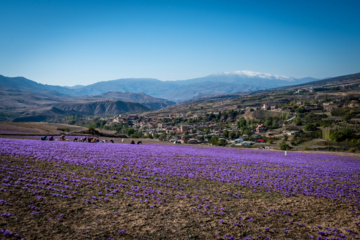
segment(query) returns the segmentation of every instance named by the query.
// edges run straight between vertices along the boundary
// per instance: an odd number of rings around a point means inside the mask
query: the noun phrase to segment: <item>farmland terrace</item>
[[[335,155],[290,152],[286,157],[282,152],[245,150],[218,148],[163,145],[99,144],[72,142],[57,142],[1,138],[0,143],[0,236],[12,239],[201,239],[360,239],[360,178],[360,159]]]

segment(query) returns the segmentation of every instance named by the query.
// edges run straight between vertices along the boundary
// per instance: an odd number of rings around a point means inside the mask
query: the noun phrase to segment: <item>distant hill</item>
[[[247,71],[240,71],[236,72],[216,74],[194,79],[173,81],[162,81],[155,79],[139,79],[133,78],[99,82],[94,84],[75,89],[71,94],[78,96],[85,95],[89,96],[100,95],[106,92],[112,91],[121,92],[127,92],[144,93],[159,98],[167,99],[178,103],[187,100],[195,98],[198,96],[206,94],[220,94],[238,92],[244,92],[260,90],[282,86],[286,86],[304,83],[316,80],[317,79],[311,78],[296,79],[290,77],[259,73]]]
[[[27,79],[19,77],[15,78],[8,78],[0,75],[0,121],[42,121],[48,118],[60,118],[71,115],[86,116],[90,116],[95,115],[99,116],[106,115],[115,115],[130,112],[137,112],[142,111],[157,110],[176,103],[166,100],[152,97],[143,93],[125,93],[113,92],[105,93],[99,96],[87,97],[76,97],[63,94],[68,93],[66,88],[54,86],[43,85]],[[53,91],[48,89],[56,90],[60,89],[63,91]]]
[[[0,75],[0,89],[4,90],[5,89],[9,89],[21,91],[26,92],[38,90],[36,91],[51,91],[55,92],[59,94],[71,95],[69,89],[65,87],[56,86],[41,84],[23,77],[6,77],[2,75]]]
[[[146,106],[150,109],[154,109],[155,110],[163,108],[167,106],[175,104],[174,102],[159,98],[156,98],[151,96],[144,93],[119,92],[108,92],[101,95],[97,96],[93,98],[102,99],[106,99],[119,100],[127,102],[133,102],[140,103]]]
[[[277,92],[281,93],[292,90],[297,89],[305,88],[309,89],[313,88],[314,89],[321,88],[328,89],[339,90],[348,86],[356,86],[360,87],[360,73],[355,73],[357,74],[352,74],[331,78],[320,80],[308,82],[306,79],[304,83],[293,85],[267,89],[263,90],[253,91],[246,91],[248,92],[243,91],[226,94],[213,94],[203,95],[198,97],[181,103],[180,106],[184,106],[189,105],[196,103],[207,102],[221,101],[233,99],[241,97],[253,95],[264,94],[277,93]]]
[[[75,113],[78,115],[93,115],[98,116],[111,115],[115,115],[122,114],[128,112],[132,112],[149,111],[149,108],[139,103],[119,101],[109,100],[104,100],[102,101],[89,102],[79,103],[73,103],[67,102],[63,103],[55,104],[51,111],[62,111],[63,114],[68,113]]]
[[[268,74],[246,71],[237,71],[235,72],[215,74],[199,78],[185,80],[171,81],[161,81],[156,79],[146,78],[131,78],[97,82],[97,83],[86,86],[64,87],[40,84],[22,77],[11,78],[0,76],[0,88],[23,90],[27,91],[30,89],[53,91],[62,94],[74,97],[85,96],[98,96],[108,92],[120,92],[143,93],[157,98],[166,99],[178,103],[187,100],[195,98],[202,95],[213,94],[219,94],[239,92],[244,92],[262,90],[270,88],[300,84],[316,80],[313,78],[308,78],[296,79],[291,77]]]

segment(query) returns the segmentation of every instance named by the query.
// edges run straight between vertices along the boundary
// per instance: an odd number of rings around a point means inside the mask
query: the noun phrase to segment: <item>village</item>
[[[199,144],[204,145],[286,150],[294,149],[294,150],[355,151],[359,146],[360,140],[357,134],[360,121],[359,115],[360,111],[358,96],[351,92],[342,95],[327,88],[322,89],[304,88],[299,88],[286,92],[276,92],[246,96],[233,99],[217,99],[213,101],[194,101],[165,108],[160,110],[135,113],[126,113],[113,116],[106,116],[68,117],[62,122],[91,128],[93,133],[100,132],[126,138],[146,138],[169,144]]]
[[[276,121],[269,130],[265,124],[258,120],[243,119],[242,113],[257,111],[271,111],[279,113],[287,113],[276,106],[270,106],[264,103],[261,107],[253,108],[247,107],[243,109],[221,112],[208,112],[176,114],[171,114],[164,116],[153,116],[153,114],[122,114],[112,117],[103,117],[99,119],[107,122],[107,126],[119,124],[128,126],[135,131],[130,131],[129,137],[137,137],[130,133],[141,132],[141,137],[150,138],[155,138],[161,141],[168,141],[177,144],[205,144],[225,146],[225,145],[236,146],[251,146],[256,145],[268,149],[273,141],[284,136],[293,136],[299,132],[300,127],[296,127],[291,124],[296,117],[296,113],[282,114],[287,119],[275,118]],[[231,117],[227,117],[230,113]]]

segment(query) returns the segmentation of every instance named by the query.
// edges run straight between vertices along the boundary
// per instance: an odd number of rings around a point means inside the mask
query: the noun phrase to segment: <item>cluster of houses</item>
[[[256,129],[251,129],[251,133],[255,133],[250,137],[251,141],[245,141],[249,140],[249,136],[241,133],[240,129],[235,124],[231,127],[223,128],[216,122],[207,122],[200,124],[196,123],[192,124],[185,124],[181,123],[179,124],[174,121],[178,118],[188,118],[192,119],[206,116],[206,114],[192,114],[172,114],[160,117],[159,116],[153,117],[149,115],[136,115],[138,114],[121,115],[110,118],[102,118],[102,120],[106,120],[112,124],[120,123],[123,124],[129,124],[134,130],[141,131],[145,137],[154,136],[156,135],[161,136],[158,140],[165,141],[169,141],[175,144],[186,143],[190,144],[207,143],[212,136],[217,136],[219,141],[224,141],[234,146],[248,146],[253,145],[256,143],[265,143],[262,136],[266,135],[267,129],[263,124],[258,124]],[[229,140],[224,138],[223,133],[225,130],[229,132],[237,132],[240,137],[234,140]],[[210,113],[216,115],[217,113]]]
[[[277,133],[269,132],[264,124],[257,124],[256,129],[249,129],[251,133],[251,138],[245,134],[242,134],[239,128],[234,124],[230,125],[233,127],[222,128],[217,121],[206,122],[202,121],[184,124],[183,121],[176,121],[180,119],[191,119],[196,120],[200,118],[203,118],[210,114],[218,116],[220,112],[203,112],[199,113],[189,112],[187,113],[175,113],[158,115],[158,114],[147,113],[139,115],[137,114],[123,114],[112,117],[105,117],[101,119],[106,121],[110,124],[129,124],[134,130],[141,131],[145,137],[150,137],[160,136],[159,140],[164,141],[169,141],[175,144],[184,143],[191,143],[195,144],[200,143],[207,143],[212,136],[217,136],[220,141],[225,141],[229,144],[237,146],[246,146],[253,145],[256,143],[265,143],[262,136],[271,137],[278,134],[293,136],[298,132],[296,129],[292,130],[285,130]],[[283,111],[275,105],[269,105],[265,103],[264,104],[256,108],[257,109],[273,111]],[[229,132],[236,132],[239,137],[234,140],[225,139],[223,133],[225,130]],[[294,117],[287,120],[282,120],[279,125],[285,128],[288,122],[292,120]],[[235,110],[238,111],[247,111],[252,108],[248,107],[247,108]]]

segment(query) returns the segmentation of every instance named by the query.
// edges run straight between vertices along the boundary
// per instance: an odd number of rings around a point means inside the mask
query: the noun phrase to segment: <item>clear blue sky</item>
[[[360,72],[360,1],[332,0],[321,1],[293,0],[278,1],[274,0],[255,1],[197,0],[140,1],[134,0],[125,1],[117,0],[112,1],[48,0],[0,0],[0,74],[7,76],[23,76],[38,82],[56,85],[90,84],[99,81],[130,77],[146,77],[164,80],[179,80],[203,76],[215,73],[246,70],[298,77],[310,77],[323,78]]]

